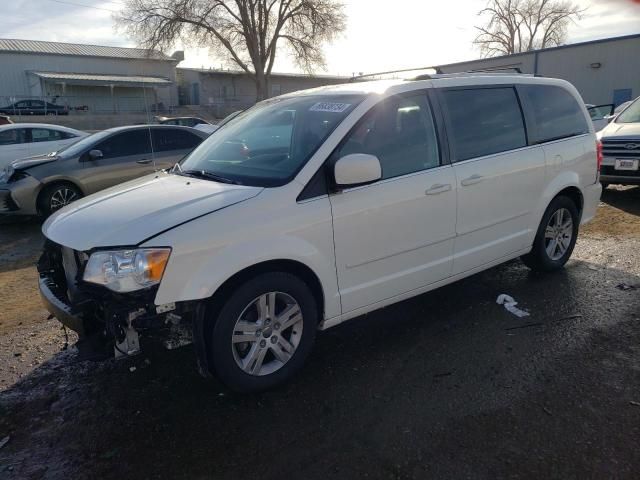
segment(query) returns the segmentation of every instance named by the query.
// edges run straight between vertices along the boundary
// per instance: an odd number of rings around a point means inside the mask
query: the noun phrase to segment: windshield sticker
[[[322,102],[318,102],[310,107],[309,111],[322,112],[341,113],[348,109],[351,105],[351,104],[344,103]]]

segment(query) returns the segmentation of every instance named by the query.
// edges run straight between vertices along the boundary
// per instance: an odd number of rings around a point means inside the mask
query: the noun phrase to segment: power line
[[[68,1],[62,0],[47,0],[47,1],[68,5],[92,9],[106,11],[113,13],[118,13],[118,11],[112,9],[108,9],[103,7],[99,7],[83,4]]]

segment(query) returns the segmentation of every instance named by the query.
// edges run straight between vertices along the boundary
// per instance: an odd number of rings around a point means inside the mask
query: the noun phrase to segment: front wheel
[[[65,206],[79,199],[83,196],[81,191],[76,187],[70,184],[57,184],[47,187],[40,196],[39,201],[39,210],[43,216],[48,217],[56,211]]]
[[[531,252],[521,257],[524,263],[533,270],[550,272],[562,268],[571,256],[577,239],[580,218],[578,210],[575,204],[570,198],[563,196],[558,196],[550,204],[544,214],[536,235]]]
[[[232,390],[244,392],[265,390],[284,382],[300,370],[313,346],[318,322],[318,312],[315,298],[306,283],[292,274],[281,272],[272,272],[259,275],[243,284],[233,292],[222,308],[213,328],[210,346],[210,356],[215,373]]]

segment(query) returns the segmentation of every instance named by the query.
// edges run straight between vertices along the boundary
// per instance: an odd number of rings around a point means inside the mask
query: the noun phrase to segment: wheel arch
[[[195,310],[193,329],[194,344],[199,372],[202,376],[209,377],[213,372],[210,360],[211,346],[209,340],[215,322],[210,321],[210,317],[217,318],[225,300],[232,291],[248,279],[263,273],[274,272],[285,272],[297,276],[309,287],[316,301],[319,323],[323,320],[325,311],[324,292],[321,281],[317,275],[310,267],[299,261],[288,259],[274,259],[256,263],[237,272],[224,281],[206,301],[199,301]]]
[[[568,186],[557,193],[551,200],[552,201],[559,196],[565,196],[571,199],[575,205],[581,218],[584,205],[584,197],[580,189],[576,186]]]
[[[260,274],[271,272],[283,272],[292,274],[301,279],[310,289],[317,303],[319,321],[322,321],[325,309],[325,298],[322,284],[317,274],[308,266],[300,261],[288,259],[274,259],[260,262],[251,266],[244,268],[231,276],[219,286],[210,298],[211,305],[220,307],[224,299],[228,297],[228,294],[248,279]]]
[[[60,185],[68,185],[73,187],[79,190],[84,197],[86,193],[82,187],[77,183],[71,180],[64,178],[60,178],[58,179],[51,180],[46,183],[42,184],[37,194],[36,199],[36,207],[40,212],[44,193],[53,187]]]

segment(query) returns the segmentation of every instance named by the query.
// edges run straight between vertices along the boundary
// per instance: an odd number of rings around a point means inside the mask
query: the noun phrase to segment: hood
[[[609,123],[602,132],[601,139],[618,138],[631,139],[635,140],[640,139],[640,123]]]
[[[15,170],[25,170],[32,167],[46,163],[49,163],[58,160],[59,157],[57,155],[45,154],[43,155],[39,155],[16,160],[10,163],[10,166]]]
[[[225,184],[167,173],[154,174],[113,187],[80,200],[62,209],[47,220],[41,228],[45,236],[56,243],[81,251],[85,251],[98,247],[134,246],[151,237],[195,218],[224,208],[256,196],[262,191],[262,187],[251,187]]]

